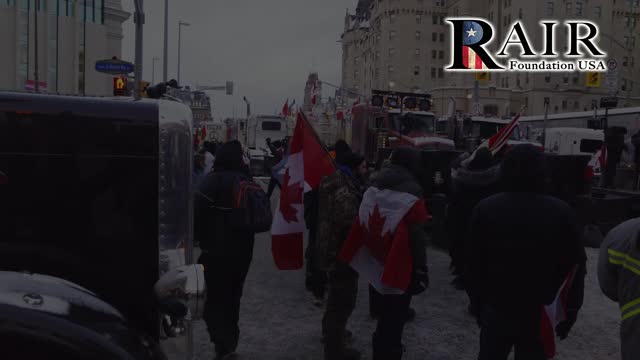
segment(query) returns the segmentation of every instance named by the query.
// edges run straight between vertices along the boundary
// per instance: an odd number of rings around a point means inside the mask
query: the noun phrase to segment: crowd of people
[[[543,360],[551,357],[541,327],[551,326],[551,337],[566,338],[576,321],[583,302],[587,259],[575,213],[565,202],[545,194],[545,155],[529,144],[513,147],[499,160],[488,150],[481,150],[454,163],[450,204],[447,217],[453,286],[468,293],[470,313],[476,317],[480,331],[478,360],[506,360],[513,350],[517,360]],[[394,360],[403,358],[402,332],[406,323],[414,318],[416,313],[410,306],[412,297],[425,292],[429,285],[425,226],[428,212],[421,184],[424,178],[420,151],[407,147],[396,148],[378,172],[370,174],[365,159],[351,150],[348,144],[340,140],[330,151],[336,166],[335,173],[324,178],[317,189],[307,192],[304,197],[305,219],[309,234],[306,252],[306,287],[319,307],[325,307],[321,326],[325,360],[358,360],[362,353],[351,346],[354,335],[346,327],[356,304],[359,278],[369,282],[369,311],[378,324],[372,336],[373,360]],[[250,170],[240,142],[231,141],[214,150],[214,167],[199,180],[195,204],[195,236],[203,252],[198,262],[204,264],[209,291],[204,318],[219,360],[234,358],[240,332],[238,327],[240,298],[253,255],[254,231],[231,226],[241,214],[234,211],[235,188],[239,182],[251,180]],[[640,220],[635,219],[610,232],[603,244],[599,275],[603,292],[621,305],[623,316],[622,334],[623,360],[639,357],[640,315],[640,244],[638,240]],[[366,213],[376,201],[374,212],[394,204],[383,196],[394,196],[409,205],[396,226],[387,229]],[[344,253],[356,236],[382,269],[372,276],[354,263],[364,260],[360,253],[350,259]],[[545,317],[544,307],[559,301],[564,316],[557,322]],[[195,160],[200,169],[207,165],[203,154]],[[402,264],[387,260],[400,254]],[[401,267],[408,272],[407,281],[403,283]],[[404,283],[399,290],[385,285]],[[362,222],[363,217],[369,216],[369,223]],[[356,235],[361,226],[369,227]]]

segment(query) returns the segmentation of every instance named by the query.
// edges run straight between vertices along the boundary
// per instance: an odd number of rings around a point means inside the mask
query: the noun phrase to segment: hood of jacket
[[[388,164],[382,168],[379,172],[372,177],[370,185],[382,190],[387,189],[395,191],[404,192],[417,196],[422,196],[423,190],[409,170],[401,166],[392,164]]]

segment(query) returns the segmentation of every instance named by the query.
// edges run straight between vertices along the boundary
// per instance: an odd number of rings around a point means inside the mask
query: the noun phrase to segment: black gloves
[[[577,319],[577,311],[573,311],[569,310],[567,313],[567,319],[559,323],[556,327],[556,333],[558,337],[562,340],[566,339],[571,329],[575,323]]]
[[[409,288],[409,292],[413,295],[418,295],[425,291],[428,287],[429,283],[428,270],[427,265],[422,267],[414,270],[411,283]]]

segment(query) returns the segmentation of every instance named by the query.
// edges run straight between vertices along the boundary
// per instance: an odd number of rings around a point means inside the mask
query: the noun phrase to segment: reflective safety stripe
[[[640,304],[640,298],[638,298],[622,306],[621,310],[623,313],[633,307],[639,304]]]
[[[640,261],[634,258],[627,254],[610,249],[608,249],[609,257],[609,263],[616,265],[620,265],[624,268],[634,273],[635,274],[640,276]]]
[[[636,310],[629,312],[625,314],[623,314],[622,319],[623,321],[638,315],[640,314],[640,309],[636,309]]]

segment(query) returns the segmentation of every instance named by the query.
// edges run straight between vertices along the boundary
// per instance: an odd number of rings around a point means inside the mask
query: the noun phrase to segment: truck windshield
[[[495,134],[504,126],[507,124],[503,124],[492,122],[473,122],[472,135],[479,138],[483,140],[489,138]],[[510,137],[511,140],[520,140],[520,134],[519,129],[517,126],[512,133]]]
[[[435,129],[435,116],[410,113],[403,114],[390,114],[391,121],[395,129],[403,135],[416,135],[428,133],[429,134],[433,134]]]

